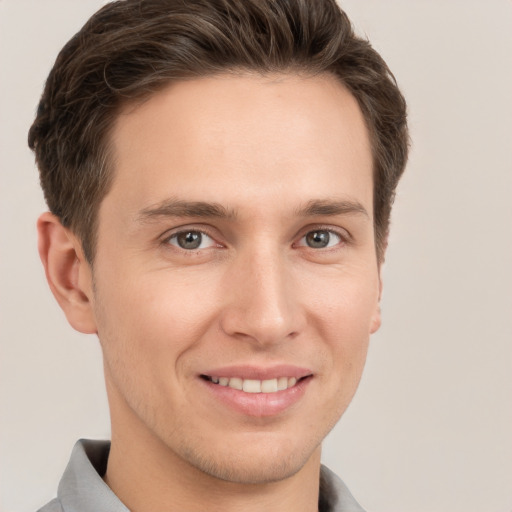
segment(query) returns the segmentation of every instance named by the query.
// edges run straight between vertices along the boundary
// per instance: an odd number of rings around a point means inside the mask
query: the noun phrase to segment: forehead
[[[114,184],[110,193],[138,208],[143,208],[173,195],[192,200],[221,202],[229,188],[238,192],[238,196],[229,198],[254,203],[273,194],[275,200],[283,200],[283,196],[303,202],[310,191],[318,196],[343,195],[347,190],[368,203],[367,208],[371,210],[371,179],[372,159],[369,138],[362,114],[356,100],[337,79],[329,75],[306,77],[290,74],[259,75],[251,74],[225,74],[171,84],[142,103],[125,107],[116,120],[112,133],[115,162]],[[297,198],[290,197],[293,190]]]

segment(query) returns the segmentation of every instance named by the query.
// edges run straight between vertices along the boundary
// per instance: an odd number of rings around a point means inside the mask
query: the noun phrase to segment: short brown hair
[[[30,148],[34,150],[46,201],[51,211],[80,238],[86,258],[92,263],[95,250],[97,211],[112,182],[114,164],[109,156],[109,131],[120,108],[128,102],[150,95],[172,81],[236,71],[322,73],[333,73],[356,98],[366,120],[372,144],[374,164],[374,223],[378,258],[382,258],[395,190],[406,163],[408,150],[408,137],[405,102],[387,65],[366,39],[356,36],[348,18],[333,0],[122,0],[108,4],[98,11],[62,49],[50,73],[28,138]]]

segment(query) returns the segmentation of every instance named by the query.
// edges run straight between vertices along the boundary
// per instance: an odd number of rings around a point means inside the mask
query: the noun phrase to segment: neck
[[[286,512],[316,512],[318,508],[320,461],[320,448],[316,449],[306,463],[297,473],[283,480],[260,484],[243,484],[218,479],[200,470],[178,456],[144,426],[136,421],[122,422],[120,428],[112,418],[112,441],[105,481],[122,502],[133,512],[153,511],[158,512],[203,512],[207,510],[214,512],[261,512],[271,510]]]

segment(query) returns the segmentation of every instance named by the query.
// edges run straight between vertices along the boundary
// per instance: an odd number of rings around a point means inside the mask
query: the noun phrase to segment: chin
[[[311,447],[300,446],[300,448],[280,445],[275,447],[270,446],[266,443],[253,442],[250,450],[247,445],[238,449],[232,446],[223,450],[217,450],[210,452],[185,451],[182,456],[187,462],[202,472],[214,478],[237,484],[266,484],[281,481],[291,477],[300,471],[317,452],[319,457],[319,445]]]

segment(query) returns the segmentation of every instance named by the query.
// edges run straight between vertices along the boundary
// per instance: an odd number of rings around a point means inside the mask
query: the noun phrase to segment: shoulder
[[[55,498],[50,502],[42,507],[36,512],[63,512],[63,507],[62,509],[61,503],[59,499]]]
[[[364,512],[364,510],[354,498],[345,484],[338,476],[323,465],[321,466],[320,481],[319,512]]]

